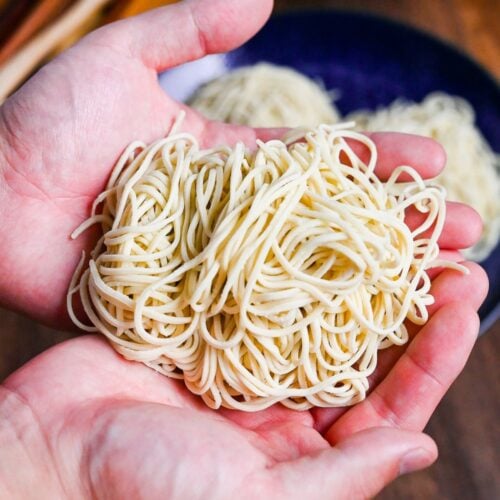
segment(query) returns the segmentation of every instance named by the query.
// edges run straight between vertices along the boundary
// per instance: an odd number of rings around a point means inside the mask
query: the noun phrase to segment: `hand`
[[[231,3],[226,0],[187,1],[104,27],[94,32],[44,67],[0,107],[0,210],[2,222],[0,226],[0,302],[56,326],[69,325],[65,307],[65,297],[71,275],[84,249],[92,249],[97,233],[86,234],[76,241],[70,241],[69,235],[88,216],[92,201],[103,189],[113,165],[128,144],[137,139],[150,142],[166,134],[183,106],[169,98],[158,84],[157,72],[210,53],[226,51],[244,42],[264,24],[272,8],[272,0],[239,0]],[[255,130],[210,123],[188,109],[184,127],[205,144],[242,141],[255,144]]]
[[[93,248],[97,235],[96,227],[73,242],[68,237],[89,215],[92,202],[104,187],[111,169],[125,147],[134,140],[151,141],[166,134],[182,107],[188,113],[183,127],[194,134],[205,145],[242,140],[252,146],[257,135],[265,139],[269,132],[211,122],[168,97],[158,84],[157,72],[209,53],[225,51],[242,43],[259,29],[270,13],[272,0],[240,0],[233,2],[222,0],[187,1],[104,27],[94,32],[44,67],[0,108],[0,244],[0,304],[18,310],[56,327],[68,327],[70,323],[66,311],[65,298],[70,279],[83,251]],[[382,174],[399,162],[414,165],[426,176],[434,176],[443,165],[442,150],[430,140],[407,135],[375,134],[373,139],[379,144],[381,160],[378,172]],[[478,218],[461,207],[460,214],[465,210],[473,235],[459,242],[467,245],[479,227]],[[457,215],[455,210],[450,213],[451,220]]]
[[[334,498],[338,500],[371,497],[399,474],[427,466],[435,459],[436,449],[430,438],[414,430],[422,428],[432,409],[460,368],[474,340],[478,324],[469,305],[462,309],[450,304],[441,308],[394,367],[391,373],[366,401],[348,411],[339,419],[337,410],[297,412],[277,406],[255,414],[209,410],[178,381],[166,378],[139,364],[122,360],[101,338],[86,336],[64,343],[46,352],[12,375],[0,390],[0,497],[5,498],[42,498],[106,498],[110,499],[261,498]],[[442,343],[447,350],[434,350]],[[479,298],[474,288],[471,300]]]
[[[436,449],[431,439],[420,433],[438,402],[462,368],[477,335],[478,321],[475,311],[487,291],[479,266],[469,265],[472,274],[466,276],[450,271],[443,271],[433,283],[436,300],[431,319],[415,337],[408,349],[393,348],[383,352],[372,384],[376,387],[365,401],[350,409],[315,409],[310,412],[296,412],[277,405],[259,413],[209,410],[178,381],[169,379],[138,363],[126,361],[111,350],[102,338],[86,336],[58,345],[35,359],[12,375],[0,389],[0,497],[5,498],[30,498],[33,491],[44,492],[44,498],[89,498],[95,496],[112,499],[208,498],[334,498],[338,500],[371,497],[399,474],[426,467],[436,458]]]
[[[138,363],[128,362],[115,353],[101,337],[86,336],[58,345],[36,358],[12,375],[0,388],[0,498],[31,498],[35,490],[38,498],[107,498],[111,499],[210,498],[334,498],[338,500],[371,497],[399,474],[425,467],[436,458],[436,450],[432,440],[420,432],[449,386],[461,370],[475,341],[478,325],[476,310],[486,294],[487,283],[479,265],[467,264],[471,272],[468,276],[447,270],[436,276],[432,291],[437,301],[431,309],[431,319],[419,332],[413,331],[414,338],[408,348],[392,348],[381,353],[378,368],[371,382],[373,390],[365,401],[350,409],[314,409],[309,412],[296,412],[277,405],[265,411],[247,414],[230,410],[213,411],[188,392],[181,382],[169,379]]]
[[[371,383],[375,388],[366,401],[350,409],[316,410],[298,413],[278,406],[256,414],[207,410],[177,382],[161,377],[145,367],[119,359],[101,340],[88,336],[59,346],[24,367],[7,381],[1,395],[0,468],[7,493],[25,485],[29,492],[45,490],[48,497],[91,496],[94,491],[116,498],[274,495],[278,498],[326,496],[353,498],[373,495],[399,472],[429,465],[436,453],[433,443],[421,431],[441,397],[464,365],[478,330],[476,310],[486,294],[487,280],[478,265],[468,264],[472,274],[465,276],[446,270],[435,278],[432,291],[437,300],[430,319],[407,348],[393,348],[381,353],[379,367]],[[148,141],[165,134],[181,106],[167,97],[158,86],[155,72],[206,53],[227,50],[248,38],[262,24],[270,8],[270,2],[209,0],[175,5],[98,30],[44,68],[0,108],[0,172],[4,179],[0,193],[0,208],[4,219],[0,228],[0,301],[53,324],[63,322],[66,287],[82,250],[93,247],[94,234],[70,243],[67,236],[87,217],[92,199],[101,191],[114,161],[129,142],[138,138]],[[378,173],[383,178],[397,163],[413,164],[426,178],[436,175],[445,163],[441,148],[430,140],[401,134],[373,134],[380,153]],[[456,251],[477,241],[481,223],[474,211],[458,204],[449,204],[447,222],[439,243],[451,257],[460,258]],[[206,144],[241,139],[251,145],[258,134],[265,138],[266,132],[208,122],[189,109],[184,127]],[[416,448],[424,450],[412,460],[403,457]],[[408,214],[411,225],[417,215]]]
[[[463,367],[477,335],[478,321],[476,310],[486,294],[487,282],[479,266],[469,263],[470,275],[463,275],[447,269],[434,279],[432,292],[437,302],[431,307],[431,320],[418,332],[413,328],[413,339],[409,347],[394,347],[381,353],[378,368],[371,382],[373,390],[366,400],[351,409],[314,409],[309,412],[296,412],[277,405],[259,413],[208,409],[178,381],[166,378],[140,364],[126,361],[112,351],[101,337],[87,336],[64,343],[46,352],[12,375],[0,389],[0,497],[28,498],[33,491],[43,491],[47,498],[89,498],[95,496],[112,499],[209,498],[334,498],[339,500],[371,497],[398,475],[428,466],[436,457],[435,444],[421,431],[441,398]],[[441,243],[461,242],[458,228],[451,217]],[[469,211],[461,213],[468,228]]]

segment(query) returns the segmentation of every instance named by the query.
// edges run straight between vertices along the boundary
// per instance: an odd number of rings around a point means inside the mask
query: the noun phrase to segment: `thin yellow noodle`
[[[98,197],[90,219],[72,234],[74,238],[93,223],[100,223],[105,234],[90,257],[87,270],[81,260],[68,291],[69,314],[78,326],[99,330],[124,357],[144,363],[166,375],[183,379],[188,389],[201,396],[208,406],[257,411],[278,402],[294,409],[351,405],[365,398],[380,349],[408,342],[406,320],[422,325],[427,319],[427,306],[433,303],[427,269],[439,265],[465,272],[463,266],[438,259],[438,238],[444,225],[445,191],[423,180],[413,168],[401,165],[384,183],[374,173],[378,154],[371,139],[350,129],[352,124],[322,125],[310,130],[293,130],[281,140],[257,143],[256,151],[248,151],[242,144],[202,150],[193,136],[175,131],[149,146],[134,142],[120,159],[105,192]],[[426,215],[420,226],[412,231],[404,224],[404,211],[411,205]],[[73,311],[74,294],[78,294],[92,327],[84,325]],[[352,141],[364,144],[371,154],[366,164],[352,151]],[[410,173],[412,182],[398,182],[402,173]],[[420,236],[430,227],[431,236]]]
[[[397,100],[387,107],[373,111],[357,111],[348,115],[347,119],[356,120],[358,130],[369,131],[397,131],[416,134],[433,138],[443,146],[447,155],[447,166],[436,179],[436,183],[444,187],[450,200],[466,203],[476,209],[483,221],[483,233],[480,241],[472,248],[464,250],[464,254],[467,258],[478,261],[485,260],[498,244],[500,236],[500,155],[492,150],[475,123],[475,113],[471,105],[464,99],[439,92],[428,94],[420,103],[409,102],[402,99]]]

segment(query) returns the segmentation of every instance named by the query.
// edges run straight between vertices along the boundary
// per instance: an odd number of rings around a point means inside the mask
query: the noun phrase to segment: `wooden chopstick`
[[[42,0],[26,18],[14,33],[0,49],[0,65],[9,58],[46,24],[53,19],[69,4],[71,0]]]
[[[44,29],[30,41],[9,60],[0,67],[0,103],[4,101],[8,96],[40,64],[47,55],[51,53],[58,44],[84,23],[93,15],[106,5],[111,0],[79,0],[53,23]]]
[[[91,18],[109,4],[113,4],[113,0],[77,0],[72,6],[67,8],[59,18],[28,41],[25,33],[34,32],[36,27],[40,27],[49,15],[49,11],[56,12],[56,3],[60,9],[64,9],[64,4],[72,0],[43,0],[38,8],[38,13],[33,12],[30,20],[23,23],[24,32],[23,36],[19,35],[19,41],[14,40],[18,47],[23,38],[27,43],[2,64],[0,58],[0,104],[43,62],[45,58],[56,50],[66,47],[95,26],[96,20]],[[107,22],[137,14],[158,6],[174,3],[179,0],[114,0],[117,4],[104,19]]]
[[[37,3],[32,0],[9,0],[0,4],[0,45],[4,44],[13,34],[26,16],[30,14],[35,7]]]

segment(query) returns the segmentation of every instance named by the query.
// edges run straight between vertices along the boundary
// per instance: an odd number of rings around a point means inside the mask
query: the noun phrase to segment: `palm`
[[[126,145],[136,139],[149,141],[165,135],[180,110],[180,105],[169,99],[159,86],[156,72],[141,61],[106,46],[101,46],[91,38],[50,63],[4,105],[1,117],[7,132],[15,128],[15,137],[10,138],[17,152],[30,151],[37,157],[33,162],[20,162],[14,158],[7,158],[15,168],[15,173],[9,173],[7,179],[17,197],[21,211],[29,206],[31,211],[38,214],[34,237],[39,236],[36,252],[44,250],[44,265],[51,278],[53,307],[61,317],[69,278],[83,250],[88,250],[95,238],[95,234],[88,234],[74,242],[69,242],[69,235],[88,215],[92,200],[102,191],[112,166]],[[203,141],[206,134],[203,123],[193,112],[189,114],[187,126]],[[18,249],[26,248],[29,255],[17,255],[25,263],[27,272],[33,275],[39,266],[33,259],[33,248],[17,244]],[[46,252],[46,243],[48,239],[57,252]]]
[[[227,498],[231,493],[248,490],[244,483],[250,476],[254,476],[256,489],[266,478],[266,469],[278,463],[293,463],[297,458],[329,447],[328,443],[313,427],[314,420],[308,412],[295,412],[278,406],[257,414],[242,414],[238,412],[216,412],[208,409],[179,383],[161,376],[139,364],[127,362],[112,352],[99,338],[84,337],[65,344],[41,356],[7,381],[7,387],[20,393],[37,417],[50,446],[57,450],[55,458],[57,464],[66,457],[75,457],[75,463],[66,463],[92,478],[92,487],[107,497],[105,493],[121,498],[127,497],[127,492],[140,490],[145,498],[174,497],[186,498],[193,492],[191,483],[182,484],[182,479],[197,471],[197,488],[199,497]],[[49,393],[41,389],[56,380],[58,385]],[[92,451],[90,462],[84,462],[85,450]],[[216,477],[225,479],[219,484],[213,484]]]
[[[319,495],[337,498],[369,497],[397,474],[397,464],[386,455],[400,453],[410,439],[413,447],[421,446],[423,435],[403,433],[393,428],[421,430],[471,347],[476,324],[465,307],[452,304],[443,305],[406,351],[386,351],[375,379],[383,379],[364,402],[351,409],[315,409],[310,412],[297,412],[277,405],[257,413],[209,410],[199,399],[188,392],[181,382],[166,378],[140,364],[126,361],[111,350],[102,339],[92,336],[81,337],[60,345],[43,354],[11,376],[4,386],[23,401],[36,423],[29,428],[39,429],[47,459],[54,467],[43,471],[61,481],[65,496],[75,498],[93,491],[106,498],[253,498],[261,493],[264,498],[315,498]],[[481,300],[484,289],[475,288],[468,296],[474,301]],[[447,342],[448,352],[435,354],[435,343]],[[12,412],[8,415],[14,423],[24,420]],[[31,445],[31,456],[37,456],[37,446]],[[440,323],[448,324],[449,330],[441,328]],[[380,426],[394,429],[372,429]],[[385,462],[379,461],[382,451]],[[360,481],[360,470],[365,478]]]

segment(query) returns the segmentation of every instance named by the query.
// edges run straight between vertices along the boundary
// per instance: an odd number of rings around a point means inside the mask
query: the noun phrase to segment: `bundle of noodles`
[[[443,189],[424,182],[412,167],[399,166],[385,183],[373,173],[378,154],[372,140],[343,126],[323,126],[307,131],[292,131],[285,139],[259,143],[253,153],[240,144],[201,151],[194,136],[177,132],[148,146],[135,142],[125,151],[112,174],[105,192],[95,201],[93,216],[73,234],[74,238],[92,223],[101,222],[104,234],[91,255],[88,267],[82,274],[84,259],[76,271],[68,295],[68,306],[74,322],[88,331],[100,331],[128,359],[141,361],[168,376],[180,378],[212,408],[225,407],[254,412],[278,402],[295,409],[354,404],[365,397],[379,350],[409,340],[405,320],[421,325],[428,319],[427,306],[433,302],[427,268],[444,264],[461,269],[457,264],[438,262],[438,240],[445,218],[445,198]],[[426,215],[420,227],[411,231],[404,222],[405,209],[412,206]],[[72,296],[78,293],[92,326],[83,325],[72,312]],[[365,165],[350,146],[357,142],[367,147],[371,157]],[[412,182],[397,183],[403,171],[412,178]]]
[[[338,121],[339,115],[332,102],[332,96],[317,83],[293,69],[262,63],[256,65],[235,70],[201,87],[188,103],[210,119],[256,127],[313,127],[323,123],[334,123]]]
[[[476,246],[463,252],[468,258],[478,261],[485,259],[496,246],[500,236],[500,155],[494,153],[476,126],[474,111],[468,102],[461,98],[438,93],[428,95],[420,104],[400,100],[396,101],[387,108],[381,108],[375,112],[358,111],[349,115],[347,119],[356,121],[358,130],[373,131],[397,131],[417,134],[433,138],[443,146],[447,154],[447,165],[441,175],[436,178],[436,182],[445,187],[449,199],[465,203],[476,209],[483,219],[484,227],[482,238]]]

